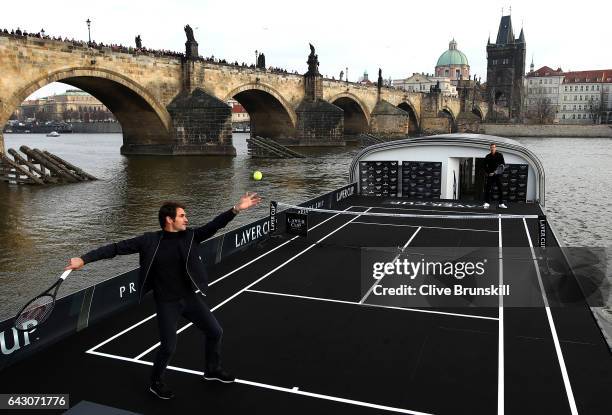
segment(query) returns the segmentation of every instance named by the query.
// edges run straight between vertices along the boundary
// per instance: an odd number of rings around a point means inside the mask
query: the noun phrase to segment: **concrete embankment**
[[[75,133],[122,133],[121,125],[118,123],[72,123],[72,132]]]
[[[612,138],[612,125],[538,125],[504,124],[481,124],[479,133],[507,137],[590,137],[594,138],[599,137],[608,137]]]

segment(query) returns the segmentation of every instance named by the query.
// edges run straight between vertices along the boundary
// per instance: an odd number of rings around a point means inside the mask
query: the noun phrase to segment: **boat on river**
[[[170,403],[160,401],[148,392],[149,373],[159,344],[154,302],[150,292],[138,305],[137,268],[60,299],[48,323],[29,334],[15,331],[12,319],[0,323],[2,358],[0,391],[69,393],[71,410],[129,411],[142,414],[207,412],[221,414],[249,413],[420,414],[592,414],[608,412],[612,362],[608,344],[590,310],[600,293],[593,278],[585,285],[584,275],[595,275],[599,260],[595,252],[572,252],[562,245],[546,215],[544,167],[536,155],[515,140],[476,134],[447,134],[379,143],[359,151],[348,168],[349,184],[297,205],[272,204],[270,216],[215,236],[196,247],[209,272],[209,291],[204,299],[224,327],[223,364],[238,376],[234,384],[224,386],[202,380],[203,341],[200,331],[183,321],[178,329],[178,349],[168,369],[167,382],[178,396]],[[502,191],[509,208],[482,207],[482,164],[492,142],[508,164],[502,178]],[[401,278],[399,259],[423,267],[410,278]],[[378,277],[372,273],[380,262],[390,272]],[[481,275],[468,274],[480,265],[484,270]]]

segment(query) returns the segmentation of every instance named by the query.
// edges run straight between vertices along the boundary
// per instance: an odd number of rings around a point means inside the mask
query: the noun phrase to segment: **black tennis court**
[[[177,396],[173,401],[159,401],[148,392],[148,380],[158,340],[152,297],[78,333],[2,371],[2,392],[70,393],[71,407],[84,400],[142,414],[183,413],[216,413],[371,414],[394,413],[421,414],[609,414],[609,392],[612,387],[612,364],[609,351],[586,303],[580,307],[545,307],[555,301],[539,289],[549,285],[540,271],[536,254],[524,261],[504,261],[503,254],[491,258],[501,280],[530,288],[523,291],[537,307],[468,307],[407,307],[384,304],[363,290],[360,278],[362,247],[457,247],[488,247],[499,253],[502,247],[523,247],[528,254],[537,239],[537,219],[462,219],[381,217],[311,213],[308,241],[298,237],[288,240],[272,239],[210,267],[212,281],[207,301],[224,328],[224,366],[237,375],[236,383],[228,385],[202,380],[203,342],[202,334],[185,321],[177,328],[180,333],[176,352],[165,379]],[[455,215],[492,212],[459,204],[420,206],[391,199],[351,196],[339,204],[339,211]],[[514,205],[500,214],[541,215],[536,205]],[[389,261],[389,254],[382,253],[381,259]]]

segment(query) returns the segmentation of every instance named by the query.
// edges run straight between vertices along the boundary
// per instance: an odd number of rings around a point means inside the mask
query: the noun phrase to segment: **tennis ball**
[[[253,174],[253,179],[257,181],[261,180],[263,176],[261,172],[262,171],[255,171]]]

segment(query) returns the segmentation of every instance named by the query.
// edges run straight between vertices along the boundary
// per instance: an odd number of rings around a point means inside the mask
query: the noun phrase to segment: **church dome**
[[[439,58],[436,65],[437,66],[463,65],[469,65],[468,60],[464,53],[463,53],[457,49],[457,42],[453,39],[449,44],[449,49],[444,52]]]

